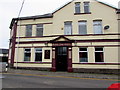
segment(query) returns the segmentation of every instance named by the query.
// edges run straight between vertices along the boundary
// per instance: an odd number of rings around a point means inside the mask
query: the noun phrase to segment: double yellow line
[[[19,73],[0,73],[3,74],[9,74],[20,75],[29,76],[33,76],[46,77],[51,77],[64,78],[71,78],[75,79],[73,78],[78,79],[84,79],[97,80],[103,80],[116,81],[120,81],[120,80],[114,79],[104,79],[92,78],[86,78],[76,77],[64,76],[56,76],[44,75],[35,74],[31,74]]]

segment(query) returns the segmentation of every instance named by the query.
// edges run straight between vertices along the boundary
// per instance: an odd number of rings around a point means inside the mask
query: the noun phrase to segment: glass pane
[[[24,56],[24,61],[30,61],[31,55],[31,53],[25,53]]]
[[[87,29],[86,22],[79,22],[79,34],[87,34]]]
[[[75,13],[80,13],[80,3],[75,3]]]
[[[95,51],[103,51],[103,47],[97,47],[96,46]]]
[[[43,24],[39,24],[38,23],[37,28],[43,28]]]
[[[103,57],[103,52],[95,52],[95,62],[104,62]]]
[[[81,62],[88,62],[88,57],[87,52],[81,52],[79,53],[80,61]]]
[[[84,4],[84,12],[87,13],[89,12],[89,4],[90,3],[86,2]]]
[[[64,25],[65,23],[64,28],[64,34],[67,35],[71,35],[72,33],[72,22],[65,22]]]
[[[35,61],[42,61],[42,53],[36,53],[35,56]]]
[[[25,49],[25,51],[31,51],[31,49]]]
[[[65,21],[65,25],[67,25],[71,26],[72,24],[72,22],[68,22],[70,21],[66,22]]]
[[[95,21],[93,22],[94,30],[94,34],[102,34],[102,22],[100,21]]]
[[[31,53],[31,49],[25,49],[25,51],[23,52],[27,53]]]
[[[80,3],[75,3],[75,7],[80,7]]]
[[[79,51],[87,51],[87,48],[86,48],[82,47],[84,48],[79,48]]]
[[[87,13],[89,12],[89,6],[84,6],[84,12]]]
[[[38,28],[36,34],[38,36],[43,36],[43,28]]]
[[[37,48],[36,47],[35,52],[39,52],[37,53],[42,52],[42,48]]]
[[[59,47],[58,50],[58,55],[67,55],[67,47]]]
[[[26,36],[32,36],[32,25],[26,25]]]
[[[38,24],[36,28],[36,36],[43,36],[43,24]]]

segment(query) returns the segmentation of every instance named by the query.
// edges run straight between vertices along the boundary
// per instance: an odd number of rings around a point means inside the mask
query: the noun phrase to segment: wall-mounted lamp
[[[104,30],[108,30],[110,27],[111,26],[107,25],[104,27]]]
[[[48,46],[48,42],[45,42],[45,46]]]
[[[77,46],[77,41],[76,42],[75,40],[74,45]]]

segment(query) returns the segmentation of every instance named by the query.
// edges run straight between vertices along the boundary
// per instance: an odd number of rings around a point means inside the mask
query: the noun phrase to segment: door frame
[[[67,47],[67,65],[68,63],[67,68],[68,73],[69,72],[73,72],[72,65],[72,46],[64,46]],[[54,71],[55,73],[56,69],[56,63],[57,57],[56,48],[59,46],[55,47],[52,47],[52,71]]]
[[[52,66],[51,70],[54,71],[56,71],[56,54],[55,50],[56,52],[56,47],[67,47],[68,48],[68,52],[66,53],[68,53],[67,57],[68,55],[67,60],[68,64],[67,71],[69,72],[73,72],[72,65],[72,43],[76,41],[75,40],[71,40],[63,35],[60,36],[52,40],[50,40],[50,43],[52,43]]]
[[[56,47],[56,52],[55,50],[56,58],[56,71],[67,71],[68,65],[68,47],[63,46],[61,47]],[[59,61],[59,58],[58,52],[59,54],[58,50],[60,49],[64,50],[61,48],[65,47],[66,49],[66,53],[65,58],[67,59],[62,58],[65,60],[64,63],[66,67],[62,68],[62,66],[60,70],[59,65],[58,63],[59,63],[58,59]],[[59,57],[64,57],[65,56],[61,56]],[[63,63],[63,59],[62,62],[60,63]],[[62,54],[61,53],[61,55],[62,55]],[[60,59],[60,61],[61,61],[61,60]]]

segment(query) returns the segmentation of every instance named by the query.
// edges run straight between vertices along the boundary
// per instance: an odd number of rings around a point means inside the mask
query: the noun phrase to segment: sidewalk
[[[86,78],[91,78],[104,79],[113,79],[118,80],[119,79],[120,81],[120,78],[118,78],[118,75],[103,74],[98,74],[84,73],[75,73],[63,72],[59,72],[45,71],[29,70],[17,69],[16,69],[8,69],[8,72],[6,73],[14,73],[27,74],[41,75],[55,76],[60,76],[69,77],[73,77]]]

